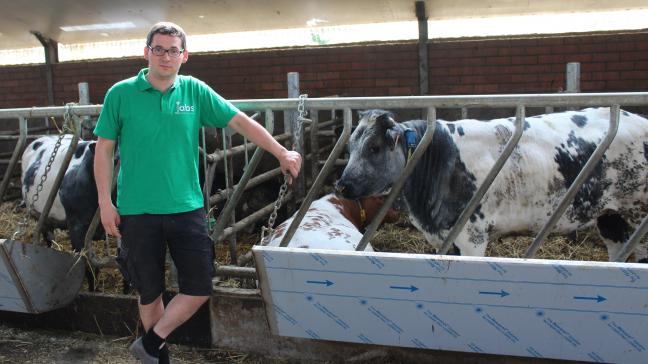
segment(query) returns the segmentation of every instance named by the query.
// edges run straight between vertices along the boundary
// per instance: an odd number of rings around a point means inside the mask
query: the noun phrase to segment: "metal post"
[[[310,115],[310,119],[312,120],[310,132],[310,137],[311,161],[311,184],[314,182],[319,172],[319,161],[320,157],[319,152],[319,123],[318,112],[316,111]],[[304,160],[308,159],[305,155]]]
[[[86,82],[78,82],[79,102],[80,105],[90,105],[89,90],[89,84]],[[92,131],[86,129],[90,122],[90,116],[82,116],[81,129],[82,127],[81,134],[81,139],[91,139],[91,134],[90,136],[86,135],[85,131],[92,132]]]
[[[425,7],[425,1],[416,1],[415,6],[415,10],[418,21],[419,37],[418,45],[419,65],[419,71],[420,95],[425,95],[429,93],[428,61],[428,25],[427,20],[428,20]]]
[[[19,136],[15,147],[9,163],[5,171],[4,177],[0,186],[0,202],[4,200],[4,195],[6,191],[16,166],[23,153],[26,144],[27,134],[27,120],[23,117],[19,117]]]
[[[304,157],[304,139],[303,134],[304,127],[297,116],[297,107],[289,112],[290,118],[290,128],[292,135],[292,149]],[[298,98],[300,94],[299,85],[299,73],[295,72],[290,72],[288,75],[288,98]],[[305,193],[305,180],[302,173],[297,179],[293,181],[293,189],[295,196],[295,200],[298,201],[304,197]]]
[[[226,152],[224,157],[225,169],[226,189],[229,190],[234,185],[233,178],[234,171],[233,170],[233,155]],[[237,248],[236,250],[237,243],[236,238],[237,240],[236,234],[232,234],[232,235],[228,242],[231,263],[236,265],[237,257]],[[235,210],[233,208],[226,218],[221,212],[222,217],[217,218],[217,223],[228,224],[235,224],[236,222]],[[225,152],[232,146],[232,134],[227,130],[223,130],[223,148]],[[231,195],[228,195],[228,201],[231,202]]]
[[[47,38],[41,33],[37,31],[30,31],[39,41],[44,48],[45,56],[46,78],[48,98],[48,103],[54,106],[53,74],[53,64],[59,62],[58,57],[58,43],[51,38]]]
[[[581,92],[580,85],[580,78],[581,74],[580,69],[580,62],[568,62],[566,68],[566,92],[571,93],[577,93]]]
[[[89,84],[86,82],[80,82],[78,84],[79,100],[79,104],[83,105],[87,105],[90,103],[89,98]],[[87,117],[89,116],[83,116],[85,117],[83,118]]]

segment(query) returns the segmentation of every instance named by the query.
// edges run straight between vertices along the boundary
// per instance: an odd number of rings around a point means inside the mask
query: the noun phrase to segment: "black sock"
[[[158,359],[158,363],[161,364],[168,364],[170,363],[168,346],[165,343],[160,350]]]
[[[165,341],[155,333],[153,329],[150,329],[143,337],[142,342],[145,349],[148,354],[159,358],[160,348]]]

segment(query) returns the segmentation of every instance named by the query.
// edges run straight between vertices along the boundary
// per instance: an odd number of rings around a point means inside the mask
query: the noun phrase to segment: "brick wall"
[[[565,66],[567,62],[581,62],[581,90],[586,92],[645,91],[648,87],[648,32],[613,34],[541,37],[521,39],[511,39],[434,41],[429,44],[429,72],[430,94],[552,93],[561,90],[565,83]],[[417,46],[415,42],[248,51],[190,55],[189,62],[183,66],[181,73],[193,75],[205,81],[225,97],[231,99],[254,98],[281,98],[287,95],[286,72],[299,72],[302,92],[308,93],[310,97],[339,96],[390,96],[418,94],[418,63]],[[77,82],[89,82],[91,103],[101,103],[106,90],[114,83],[135,74],[146,63],[140,58],[131,59],[60,63],[53,66],[55,105],[78,100]],[[45,65],[0,67],[0,108],[47,106],[46,76]]]

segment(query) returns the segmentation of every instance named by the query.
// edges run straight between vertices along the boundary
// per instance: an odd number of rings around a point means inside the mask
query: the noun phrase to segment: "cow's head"
[[[384,110],[368,110],[360,114],[360,123],[350,137],[349,146],[350,159],[341,177],[336,184],[336,192],[349,199],[357,199],[361,197],[386,194],[401,175],[406,163],[405,151],[402,146],[404,128],[395,122],[392,113]]]
[[[81,134],[80,136],[82,140],[91,140],[95,139],[94,130],[95,127],[97,122],[97,118],[95,117],[91,117],[87,116],[82,119],[81,124]]]

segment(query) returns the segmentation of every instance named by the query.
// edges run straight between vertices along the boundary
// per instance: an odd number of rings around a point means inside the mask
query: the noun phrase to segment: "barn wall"
[[[645,91],[648,84],[648,32],[567,36],[557,36],[544,38],[434,41],[429,44],[429,62],[430,94],[442,95],[459,94],[535,93],[560,91],[564,86],[565,63],[570,62],[581,62],[581,88],[583,92]],[[278,98],[287,96],[286,72],[300,72],[301,88],[311,97],[338,96],[397,96],[418,95],[417,46],[415,42],[395,43],[247,51],[191,55],[188,63],[183,66],[182,73],[196,76],[204,80],[224,96],[231,99],[252,98]],[[91,102],[101,103],[107,89],[115,82],[133,75],[145,64],[144,59],[130,59],[75,62],[69,62],[53,65],[55,104],[61,105],[78,99],[77,82],[90,82]],[[45,65],[0,66],[0,108],[47,106]]]

